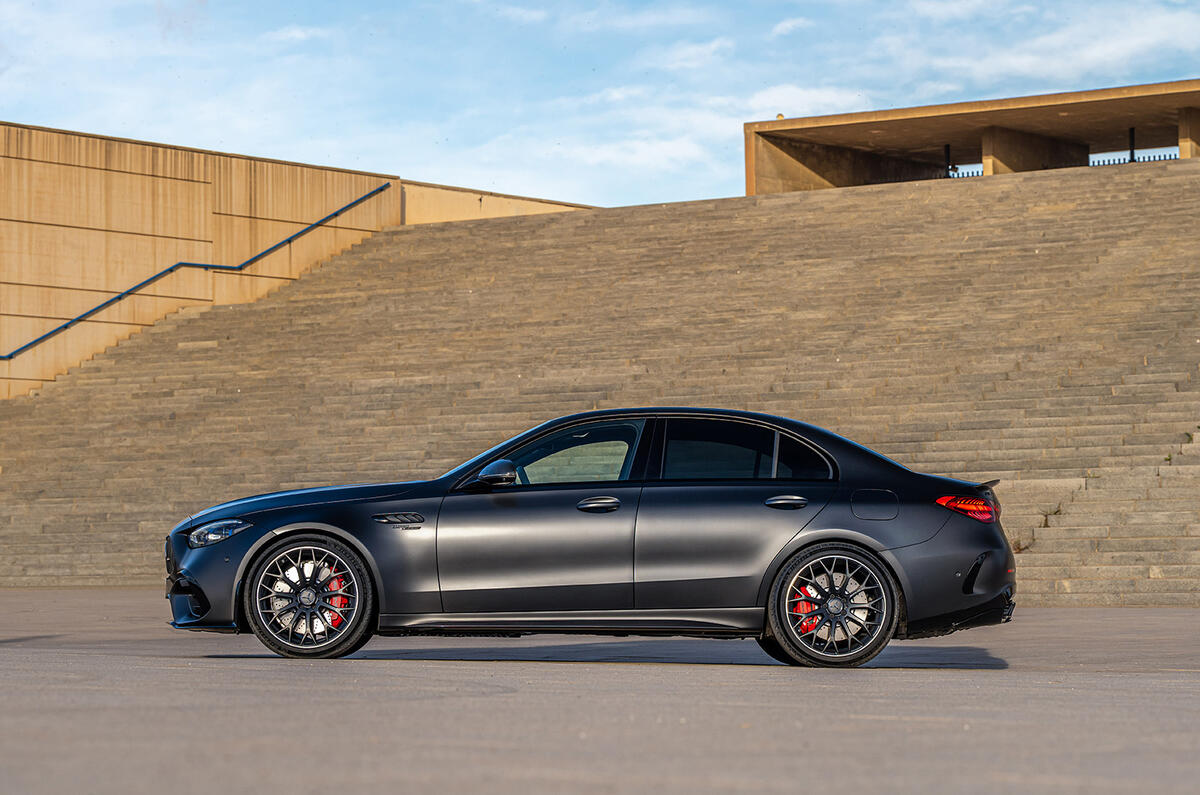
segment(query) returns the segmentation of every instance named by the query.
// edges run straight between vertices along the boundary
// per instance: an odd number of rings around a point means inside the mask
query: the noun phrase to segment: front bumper
[[[166,571],[165,588],[172,614],[171,624],[174,628],[219,632],[238,632],[234,602],[233,574],[235,567],[230,565],[232,559],[220,549],[214,554],[213,548],[193,550],[188,547],[186,533],[173,533],[166,538],[164,555]],[[197,569],[194,574],[189,567]]]

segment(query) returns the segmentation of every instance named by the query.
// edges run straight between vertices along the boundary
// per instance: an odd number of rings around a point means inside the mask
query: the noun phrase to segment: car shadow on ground
[[[672,641],[611,641],[605,642],[526,645],[506,645],[502,642],[485,645],[406,648],[367,648],[355,654],[353,659],[488,662],[616,663],[783,666],[759,650],[756,644],[748,643],[676,640]],[[893,645],[865,666],[875,668],[986,669],[1008,669],[1008,662],[992,654],[985,648],[967,646]]]
[[[62,635],[52,634],[44,634],[42,635],[31,635],[6,638],[0,638],[0,644],[20,644],[33,641],[51,639],[62,637]]]

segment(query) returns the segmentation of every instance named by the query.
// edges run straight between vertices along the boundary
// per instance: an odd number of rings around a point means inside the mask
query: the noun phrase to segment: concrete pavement
[[[929,640],[894,643],[867,668],[845,671],[792,668],[770,661],[752,641],[534,636],[516,639],[378,638],[348,661],[300,662],[271,657],[252,637],[177,632],[166,626],[167,607],[158,590],[0,590],[0,789],[7,793],[279,792],[328,794],[359,791],[446,792],[1005,792],[1122,791],[1193,792],[1200,777],[1200,611],[1189,609],[1021,609],[1012,623]]]

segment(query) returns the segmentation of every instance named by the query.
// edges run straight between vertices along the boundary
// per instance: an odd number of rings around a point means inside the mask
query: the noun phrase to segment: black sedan
[[[924,637],[1011,619],[1015,586],[1014,559],[1000,524],[992,483],[979,484],[917,473],[835,434],[792,419],[730,410],[658,408],[587,412],[553,420],[511,439],[431,481],[307,489],[254,497],[221,505],[190,517],[173,529],[166,541],[167,591],[176,628],[225,632],[251,631],[271,650],[290,657],[339,657],[360,649],[373,635],[567,633],[754,637],[769,656],[791,665],[856,666],[874,658],[892,638]]]

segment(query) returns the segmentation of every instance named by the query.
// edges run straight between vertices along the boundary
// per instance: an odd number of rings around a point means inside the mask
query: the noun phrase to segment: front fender
[[[286,524],[267,531],[251,545],[242,557],[236,570],[231,597],[231,602],[235,610],[235,621],[240,631],[250,631],[244,611],[241,598],[242,586],[251,564],[256,561],[263,549],[284,537],[301,533],[319,533],[334,537],[355,549],[365,562],[371,574],[375,592],[382,595],[382,578],[374,557],[360,540],[342,528],[328,523],[316,521],[302,521]]]

